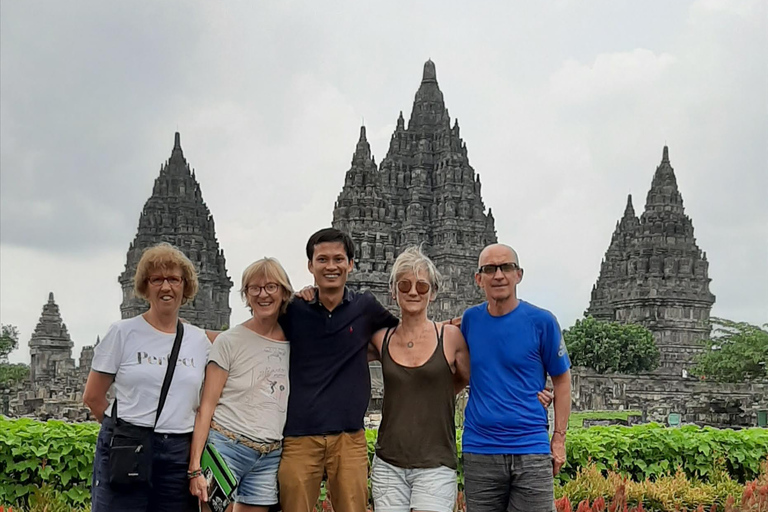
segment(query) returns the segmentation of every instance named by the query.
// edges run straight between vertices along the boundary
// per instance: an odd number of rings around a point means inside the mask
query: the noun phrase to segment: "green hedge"
[[[94,423],[72,424],[56,421],[40,422],[28,419],[10,420],[0,417],[0,467],[4,469],[0,473],[0,504],[14,504],[18,502],[26,502],[27,498],[35,489],[43,484],[48,484],[61,492],[72,505],[81,506],[90,501],[90,483],[95,446],[99,425]]]
[[[760,464],[768,455],[768,429],[754,428],[740,430],[720,429],[690,425],[677,428],[669,428],[653,423],[629,427],[615,426],[568,430],[567,449],[568,462],[563,471],[562,480],[572,478],[580,467],[584,466],[591,460],[602,470],[610,468],[638,480],[656,477],[682,468],[687,477],[706,481],[715,467],[724,468],[732,478],[742,483],[755,478],[760,470]]]
[[[723,430],[685,426],[681,428],[666,428],[656,423],[629,427],[615,426],[568,430],[567,445],[568,462],[558,479],[565,481],[572,479],[580,468],[592,461],[599,470],[613,469],[636,480],[653,479],[681,468],[688,477],[707,482],[715,468],[724,468],[732,478],[742,483],[756,477],[760,469],[760,461],[768,456],[768,429]],[[23,503],[36,487],[47,484],[62,492],[72,505],[80,506],[88,502],[92,462],[99,425],[94,423],[71,424],[55,421],[44,423],[26,419],[11,420],[0,418],[0,504]],[[366,431],[369,457],[373,456],[376,431]],[[459,483],[463,489],[463,470],[460,458],[458,475]],[[461,452],[460,433],[457,433],[457,444]]]

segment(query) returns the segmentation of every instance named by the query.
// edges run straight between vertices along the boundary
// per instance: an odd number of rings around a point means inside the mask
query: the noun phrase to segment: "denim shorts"
[[[237,480],[238,484],[234,497],[236,502],[247,505],[268,506],[278,503],[277,475],[282,449],[277,449],[266,454],[262,454],[235,440],[230,439],[217,431],[211,430],[209,434],[208,442],[212,443],[223,458]]]
[[[377,512],[409,512],[413,510],[436,512],[453,512],[456,503],[457,493],[457,479],[455,470],[447,467],[404,469],[390,464],[374,455],[371,478],[374,507]]]

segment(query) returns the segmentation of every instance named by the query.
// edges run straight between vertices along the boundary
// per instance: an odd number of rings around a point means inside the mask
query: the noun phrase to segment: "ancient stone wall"
[[[757,425],[757,410],[768,409],[768,382],[735,384],[717,383],[696,378],[671,375],[649,374],[632,375],[610,374],[598,374],[586,368],[573,368],[572,373],[572,405],[574,411],[633,409],[643,411],[643,420],[666,423],[669,413],[680,413],[682,422],[719,427],[752,426]]]

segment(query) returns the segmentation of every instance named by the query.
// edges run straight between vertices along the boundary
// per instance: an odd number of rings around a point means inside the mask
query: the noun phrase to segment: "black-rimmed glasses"
[[[496,274],[497,270],[501,270],[504,274],[508,274],[520,269],[518,264],[514,262],[506,262],[508,263],[496,264],[488,264],[480,266],[477,272],[491,276]]]
[[[268,283],[264,286],[252,285],[248,285],[246,290],[248,295],[254,297],[259,296],[263,289],[267,294],[271,295],[277,292],[280,286],[275,283]]]

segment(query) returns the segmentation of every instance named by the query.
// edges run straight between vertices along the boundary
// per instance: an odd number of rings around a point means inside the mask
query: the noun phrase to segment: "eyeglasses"
[[[249,296],[256,297],[260,295],[263,289],[267,294],[271,295],[277,292],[281,285],[274,283],[268,283],[264,286],[252,285],[247,285],[247,293]]]
[[[512,262],[497,264],[489,264],[483,265],[479,267],[478,272],[484,274],[491,276],[495,275],[499,268],[504,274],[508,274],[521,269],[517,263]]]
[[[416,292],[421,295],[423,295],[429,292],[432,286],[428,283],[429,282],[418,280],[415,285]],[[402,293],[408,293],[411,291],[412,285],[411,281],[404,280],[397,283],[397,289]]]
[[[184,280],[182,277],[176,276],[154,276],[150,277],[147,280],[152,286],[161,287],[166,280],[170,286],[175,287],[181,285]]]

